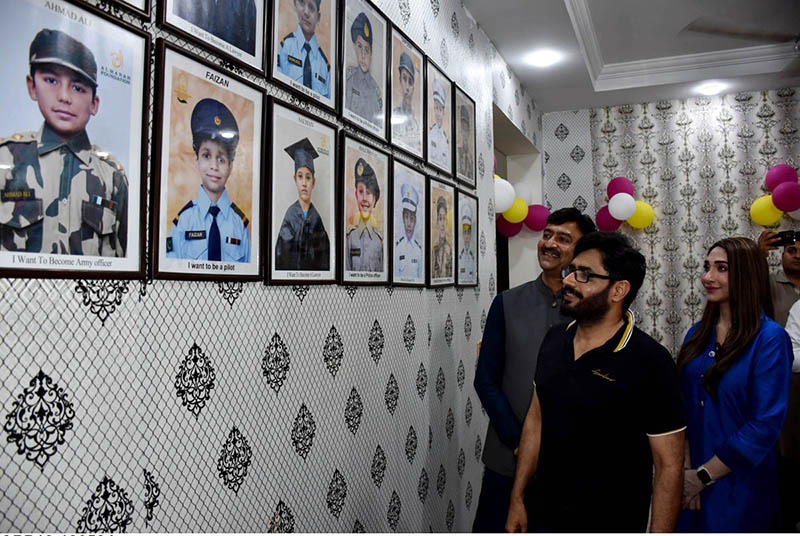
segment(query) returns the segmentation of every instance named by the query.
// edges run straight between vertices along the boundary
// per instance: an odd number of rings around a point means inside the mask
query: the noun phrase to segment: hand
[[[699,479],[695,469],[690,468],[684,470],[684,480],[682,504],[683,508],[696,509],[700,509],[699,494],[705,487]],[[696,498],[696,508],[692,507]]]
[[[516,458],[518,456],[519,452],[519,447],[518,447],[514,449],[513,454]]]
[[[522,533],[527,532],[527,513],[522,499],[512,497],[510,504],[505,530],[510,533],[520,532]]]
[[[769,254],[769,251],[772,250],[777,249],[778,246],[773,244],[779,240],[777,232],[769,229],[762,232],[759,237],[757,242],[760,251],[766,258]]]
[[[698,511],[701,510],[701,502],[700,495],[696,495],[693,499],[692,498],[686,506],[686,509]]]

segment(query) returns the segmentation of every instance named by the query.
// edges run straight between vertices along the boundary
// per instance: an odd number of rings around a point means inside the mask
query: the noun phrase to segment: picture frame
[[[388,79],[388,31],[390,26],[388,20],[370,0],[343,0],[341,12],[342,19],[340,41],[341,58],[340,79],[340,107],[342,119],[382,141],[387,141]]]
[[[1,100],[5,119],[0,148],[0,273],[4,277],[47,278],[131,279],[145,277],[146,192],[149,92],[151,39],[145,32],[82,4],[60,0],[21,0],[6,5],[0,27],[9,40],[2,69],[6,79]],[[47,103],[57,98],[53,94],[54,83],[70,89],[69,114],[53,114]],[[30,65],[30,48],[57,60]],[[60,144],[67,138],[71,151],[41,151],[48,144]],[[61,171],[66,165],[79,170],[61,185]],[[21,158],[27,146],[33,147],[35,158]]]
[[[457,188],[456,193],[456,242],[456,287],[474,287],[478,285],[479,277],[479,265],[477,241],[479,234],[479,199],[473,194]]]
[[[455,250],[455,187],[447,183],[429,176],[428,181],[427,208],[427,227],[428,287],[435,287],[453,286],[455,282],[456,259]]]
[[[388,108],[390,112],[390,141],[393,146],[420,160],[424,159],[424,110],[425,104],[424,81],[425,56],[409,37],[393,25],[391,35],[389,85],[390,104]]]
[[[268,57],[267,26],[268,0],[227,0],[223,3],[212,0],[162,0],[159,4],[158,23],[187,39],[235,64],[263,76],[266,72],[264,60]]]
[[[153,171],[153,277],[162,279],[231,280],[258,280],[262,278],[262,186],[266,98],[262,88],[202,60],[189,57],[176,47],[159,39],[157,53],[159,70],[155,129]]]
[[[388,242],[389,198],[389,174],[391,162],[390,154],[343,131],[341,142],[341,185],[340,241],[341,283],[352,285],[388,284],[391,271]]]
[[[475,101],[458,85],[454,84],[453,98],[454,122],[455,174],[456,180],[472,189],[476,188],[477,181],[476,154],[476,108]]]
[[[150,0],[111,0],[111,2],[118,5],[124,9],[133,13],[145,20],[147,22],[151,21],[150,4]]]
[[[338,91],[338,18],[339,0],[273,0],[272,49],[270,61],[270,79],[300,97],[311,100],[316,104],[335,111]],[[315,4],[317,15],[304,18],[305,29],[300,25],[298,13],[302,13],[306,10],[313,14]],[[308,75],[304,70],[305,44],[309,44],[310,64]],[[307,31],[310,35],[307,43],[306,36]]]
[[[453,174],[453,130],[452,126],[453,120],[452,105],[453,107],[452,91],[453,83],[444,73],[430,58],[426,56],[425,91],[426,102],[425,107],[425,160],[430,165],[449,175]]]
[[[427,204],[427,190],[426,175],[393,158],[392,169],[392,285],[401,286],[424,287],[426,283],[426,237],[427,221],[425,208]]]
[[[269,199],[269,228],[270,246],[269,279],[271,283],[310,284],[335,283],[337,279],[338,209],[338,130],[336,126],[294,107],[270,98],[269,107],[271,157]],[[280,140],[274,135],[281,132]]]

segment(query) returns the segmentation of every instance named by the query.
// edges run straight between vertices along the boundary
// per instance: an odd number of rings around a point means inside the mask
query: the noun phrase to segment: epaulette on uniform
[[[330,72],[330,64],[322,49],[318,47],[318,50],[320,54],[325,62],[329,72]]]
[[[16,133],[10,136],[6,137],[0,137],[0,145],[8,143],[24,143],[36,141],[37,132],[25,132],[23,133]]]
[[[173,219],[173,224],[176,225],[178,224],[179,218],[182,213],[189,209],[194,205],[194,201],[189,201],[178,213],[177,217]]]
[[[249,221],[245,214],[235,203],[231,203],[231,208],[242,220],[245,228],[249,225]]]
[[[416,239],[414,239],[414,243],[421,249],[422,249],[422,247]]]
[[[117,171],[121,172],[125,171],[123,167],[117,160],[107,153],[103,151],[96,145],[92,145],[92,152],[100,159],[104,161],[116,169]]]
[[[382,242],[383,238],[381,234],[377,229],[373,229],[375,233]]]
[[[284,41],[290,38],[294,38],[294,32],[291,32],[282,39],[280,43],[280,47],[284,45]]]

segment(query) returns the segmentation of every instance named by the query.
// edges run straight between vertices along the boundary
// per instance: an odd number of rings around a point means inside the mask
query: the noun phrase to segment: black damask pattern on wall
[[[108,476],[104,476],[82,510],[76,529],[77,532],[85,533],[90,532],[126,532],[127,527],[131,524],[134,510],[133,502],[129,497],[127,492]]]

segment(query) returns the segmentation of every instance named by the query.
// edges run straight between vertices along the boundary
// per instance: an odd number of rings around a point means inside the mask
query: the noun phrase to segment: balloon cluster
[[[550,212],[545,206],[536,204],[530,205],[522,198],[517,195],[513,185],[509,182],[495,174],[494,186],[495,190],[495,209],[498,214],[496,221],[496,227],[499,233],[506,237],[513,237],[521,231],[523,224],[533,231],[540,231],[544,229]]]
[[[760,197],[753,202],[750,208],[751,219],[756,223],[763,226],[768,226],[777,222],[786,211],[793,219],[800,219],[800,184],[798,184],[798,173],[792,166],[785,164],[779,164],[772,167],[766,174],[765,183],[771,194]]]
[[[634,184],[625,177],[616,177],[610,181],[607,187],[607,193],[609,200],[608,205],[604,206],[597,212],[595,220],[597,227],[600,231],[616,231],[624,220],[632,227],[639,229],[643,229],[649,226],[654,221],[654,211],[651,205],[644,201],[638,201],[633,197],[634,191]]]

